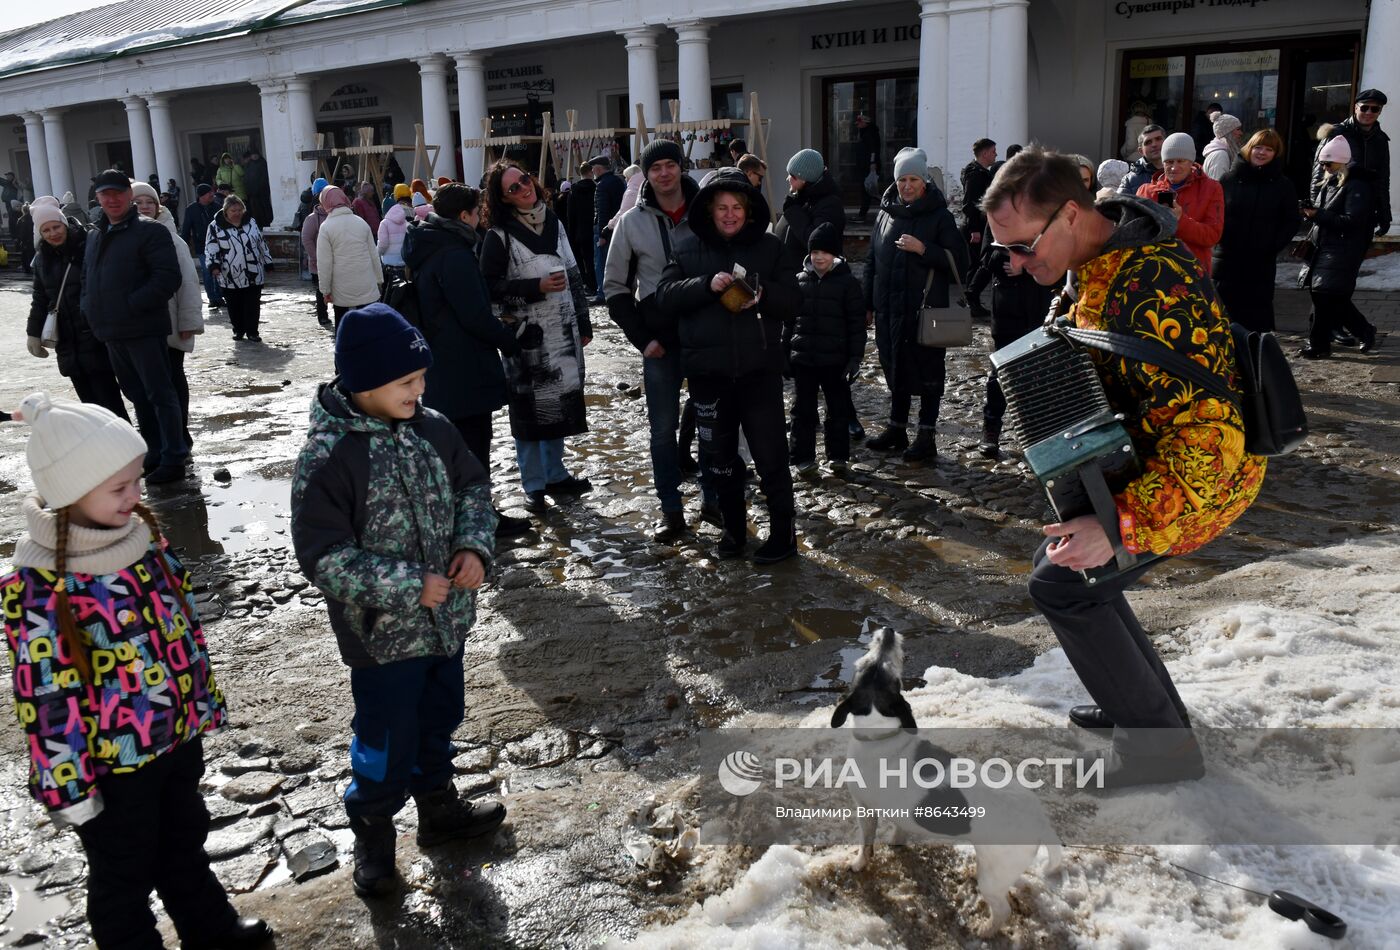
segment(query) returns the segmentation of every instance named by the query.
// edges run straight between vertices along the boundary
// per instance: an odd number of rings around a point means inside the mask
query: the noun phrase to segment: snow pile
[[[1400,290],[1400,252],[1393,251],[1386,254],[1367,259],[1362,263],[1356,286],[1356,290],[1369,291],[1393,291]],[[1301,263],[1291,261],[1278,264],[1276,272],[1276,287],[1296,288]]]
[[[1387,535],[1252,565],[1192,588],[1191,599],[1202,605],[1204,618],[1176,635],[1186,654],[1167,663],[1196,724],[1207,727],[1400,728],[1400,535]],[[1390,947],[1400,930],[1400,844],[1378,847],[1169,846],[1132,848],[1133,856],[1069,848],[1065,869],[1044,879],[1027,874],[1013,890],[1020,911],[1011,924],[1019,940],[1117,947],[1178,946],[1301,950],[1340,946],[1270,911],[1261,897],[1193,877],[1169,866],[1168,861],[1253,891],[1290,890],[1342,916],[1351,925],[1344,947]],[[812,855],[775,845],[732,888],[699,904],[682,920],[643,934],[634,946],[821,947],[899,944],[877,915],[853,896],[824,899],[808,885],[818,864],[837,860],[844,848]],[[1063,652],[1057,648],[1014,677],[985,679],[934,666],[924,674],[927,685],[906,695],[921,727],[1063,726],[1066,708],[1087,699]],[[1267,815],[1239,808],[1240,786],[1227,797],[1204,783],[1106,797],[1099,805],[1108,819],[1163,835],[1143,840],[1180,840],[1191,835],[1188,824],[1227,829],[1244,840],[1268,840]],[[1368,768],[1380,778],[1366,791],[1374,801],[1394,796],[1400,785],[1395,750],[1380,743],[1356,747],[1352,753],[1365,761],[1339,762],[1338,774]],[[1330,793],[1333,774],[1307,776],[1309,796],[1335,817],[1369,804]],[[830,708],[809,712],[801,725],[819,728],[829,722]],[[1153,630],[1149,611],[1139,613]]]

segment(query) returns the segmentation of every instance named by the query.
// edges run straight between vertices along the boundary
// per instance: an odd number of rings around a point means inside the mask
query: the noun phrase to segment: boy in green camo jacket
[[[432,354],[422,335],[391,307],[376,303],[346,313],[338,329],[335,350],[338,378],[322,385],[313,403],[308,438],[298,458],[292,489],[293,541],[302,571],[325,594],[342,658],[349,667],[354,710],[351,750],[352,782],[343,797],[355,836],[354,888],[362,895],[383,895],[394,889],[394,817],[411,793],[419,809],[418,845],[425,847],[494,831],[506,816],[501,803],[462,801],[452,783],[451,736],[464,717],[463,644],[475,618],[475,593],[491,564],[496,523],[486,473],[449,420],[419,403]]]

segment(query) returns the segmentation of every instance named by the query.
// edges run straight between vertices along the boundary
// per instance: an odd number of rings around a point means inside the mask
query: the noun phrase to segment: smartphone
[[[1160,204],[1166,206],[1174,205],[1176,200],[1174,191],[1166,191],[1160,192],[1156,195],[1156,201]]]

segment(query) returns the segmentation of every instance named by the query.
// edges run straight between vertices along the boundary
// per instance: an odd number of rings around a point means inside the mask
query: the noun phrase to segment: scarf
[[[127,526],[115,529],[82,527],[69,522],[66,566],[68,573],[96,575],[116,573],[142,560],[151,543],[148,527],[138,515],[133,514]],[[57,513],[45,507],[42,499],[36,493],[25,497],[21,507],[27,522],[28,532],[17,544],[13,559],[14,566],[52,570],[56,568],[55,553],[57,542]]]
[[[541,201],[531,209],[523,211],[516,208],[515,214],[523,224],[532,230],[536,235],[543,235],[548,207]]]

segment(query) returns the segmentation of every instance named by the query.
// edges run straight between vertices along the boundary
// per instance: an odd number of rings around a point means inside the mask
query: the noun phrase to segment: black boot
[[[864,440],[866,436],[866,432],[863,426],[858,419],[852,418],[848,425],[848,430],[851,441],[856,442]]]
[[[984,424],[982,436],[978,449],[979,453],[986,458],[994,460],[1000,458],[1001,454],[999,447],[999,441],[1001,433],[1000,427],[989,424]]]
[[[651,538],[653,542],[660,544],[673,544],[687,534],[688,529],[683,512],[678,511],[672,512],[663,512],[661,520]]]
[[[736,559],[744,555],[747,542],[747,524],[746,509],[741,498],[739,503],[731,506],[721,502],[720,507],[723,525],[723,533],[716,551],[717,557],[723,560]]]
[[[907,434],[903,427],[888,426],[878,435],[866,442],[867,447],[876,451],[885,452],[903,451],[909,444]]]
[[[937,452],[933,430],[921,427],[915,440],[906,450],[903,454],[903,459],[908,462],[921,462],[936,457]]]
[[[798,551],[793,516],[772,516],[769,536],[756,551],[753,558],[754,564],[773,564],[797,555]]]
[[[533,526],[531,521],[527,518],[520,518],[507,515],[497,510],[498,523],[495,532],[495,538],[506,538],[518,536],[529,532]]]
[[[416,840],[419,847],[431,847],[451,840],[475,837],[492,832],[502,824],[506,815],[506,808],[498,801],[475,803],[462,798],[450,782],[447,786],[414,798],[420,815]]]
[[[394,861],[396,833],[392,819],[384,816],[368,816],[351,819],[350,826],[355,838],[353,883],[356,893],[361,896],[384,896],[393,889],[396,872]]]
[[[211,937],[201,937],[194,941],[181,941],[181,950],[239,950],[263,947],[271,941],[275,935],[272,927],[260,918],[239,917],[230,928],[220,935]]]

